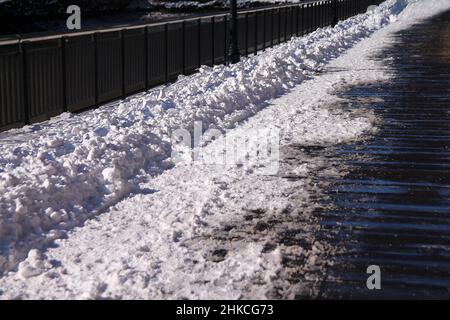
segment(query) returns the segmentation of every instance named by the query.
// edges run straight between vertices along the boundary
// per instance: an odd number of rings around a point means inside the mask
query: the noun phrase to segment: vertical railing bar
[[[322,0],[320,3],[320,23],[322,29],[324,26],[324,3]]]
[[[64,37],[60,38],[61,44],[61,50],[62,70],[62,87],[63,107],[63,111],[67,113],[68,108],[67,103],[67,89],[66,87],[67,83],[66,78],[67,74],[66,67],[66,46],[67,38],[63,36]]]
[[[346,1],[347,8],[346,19],[348,19],[350,15],[350,11],[351,7],[350,9],[350,4],[349,0]]]
[[[316,6],[314,2],[312,5],[312,19],[313,23],[312,24],[312,28],[311,32],[314,32],[316,27]]]
[[[301,8],[301,29],[302,33],[301,31],[302,36],[305,35],[305,25],[306,27],[305,18],[305,7],[302,3]]]
[[[333,0],[336,1],[336,23],[340,21],[338,20],[341,20],[341,1],[339,0]]]
[[[246,28],[245,35],[245,56],[248,56],[249,52],[249,22],[248,24],[249,18],[249,13],[247,12],[245,16],[245,30]]]
[[[29,102],[28,81],[28,74],[27,53],[27,42],[22,42],[21,40],[20,44],[22,53],[22,75],[23,87],[24,115],[24,124],[26,125],[30,124],[30,117]]]
[[[197,32],[198,40],[198,68],[202,67],[201,66],[201,17],[197,22],[198,28]]]
[[[320,26],[320,10],[319,3],[315,3],[315,20],[316,18],[315,25],[315,30],[317,30]]]
[[[344,0],[342,5],[343,7],[343,14],[342,18],[344,21],[347,17],[348,6],[347,5],[347,0]]]
[[[215,43],[215,16],[211,17],[211,41],[212,51],[211,49],[212,56],[212,60],[211,58],[212,63],[211,63],[213,67],[215,64],[215,51],[214,53],[215,47],[214,49]]]
[[[326,1],[323,1],[322,6],[323,4],[322,17],[322,27],[325,27],[326,25],[327,10],[327,6],[325,5],[327,5]]]
[[[164,70],[165,68],[164,74],[165,82],[169,81],[168,80],[168,25],[166,22],[164,25],[164,47],[165,53]]]
[[[289,39],[293,37],[294,33],[294,11],[292,6],[289,7],[290,17],[290,22],[289,20],[290,26],[290,33],[289,31],[290,36]]]
[[[254,53],[256,56],[258,49],[258,11],[256,11],[254,17],[255,17],[254,21],[255,19],[254,42]]]
[[[320,26],[320,5],[317,1],[315,4],[315,17],[316,21],[315,26],[315,30],[317,30]]]
[[[332,17],[333,15],[332,6],[333,0],[328,0],[327,15],[328,19],[327,21],[327,25],[330,26],[332,25],[332,19],[333,21]]]
[[[148,35],[149,35],[148,31],[149,27],[147,25],[144,30],[145,42],[145,46],[144,51],[145,57],[144,61],[145,67],[145,85],[146,89],[149,89],[149,71],[148,73],[149,64],[148,53],[149,55],[148,47],[149,43],[148,42]]]
[[[316,3],[316,7],[315,11],[316,15],[316,20],[315,29],[316,31],[319,27],[320,29],[320,4],[318,3]]]
[[[346,14],[345,19],[348,19],[350,10],[349,1],[350,0],[346,0]]]
[[[329,25],[332,26],[333,26],[334,20],[335,20],[334,15],[333,4],[334,0],[329,0]]]
[[[292,15],[291,15],[292,13],[291,8],[290,6],[286,8],[286,42],[290,39],[288,30],[288,27],[291,23],[291,19]]]
[[[330,8],[331,0],[327,0],[326,15],[326,26],[330,26],[331,24],[331,20],[330,16],[331,18],[330,11],[331,13]]]
[[[267,22],[266,17],[266,10],[264,10],[263,13],[263,45],[262,50],[265,51],[266,47],[266,26]]]
[[[227,44],[228,30],[228,17],[226,14],[224,17],[224,33],[225,31],[224,38],[224,63],[226,66],[227,62],[227,52],[228,48]]]
[[[278,44],[282,43],[281,42],[281,10],[282,9],[278,8],[278,36]]]
[[[348,18],[350,18],[353,14],[353,3],[352,1],[354,0],[349,0],[349,13]]]
[[[310,33],[312,28],[311,9],[311,4],[307,4],[307,29],[306,29],[308,34]]]
[[[313,27],[312,31],[313,33],[316,29],[317,25],[317,8],[316,3],[314,3],[312,4],[313,8],[313,12],[312,10],[313,18]]]
[[[288,17],[288,10],[287,6],[284,10],[284,18],[285,16],[284,23],[284,42],[287,42],[288,38],[287,40],[287,32],[288,20],[287,15]]]
[[[124,29],[121,29],[119,35],[120,33],[121,45],[121,59],[122,77],[122,90],[121,88],[122,94],[122,98],[125,98],[125,91],[126,93],[125,86],[126,86],[125,82],[125,40]]]
[[[305,34],[308,34],[309,32],[310,25],[309,12],[309,4],[305,4],[307,5],[304,5],[304,16],[305,20],[304,25],[305,28],[304,29]]]
[[[99,74],[98,61],[98,34],[96,31],[94,34],[94,70],[95,90],[95,105],[98,106],[99,102],[99,79],[98,72]]]
[[[344,2],[342,6],[343,6],[343,17],[342,15],[343,20],[347,19],[348,15],[348,4],[347,0],[344,0]]]
[[[182,72],[185,76],[186,72],[186,48],[185,50],[186,43],[186,39],[185,41],[186,35],[186,30],[185,26],[186,22],[184,19],[182,22]]]
[[[274,43],[274,11],[276,10],[272,9],[271,10],[271,47],[273,47]]]
[[[334,0],[329,0],[328,15],[329,13],[329,25],[332,26],[335,19],[334,18]]]
[[[343,5],[343,20],[347,19],[348,15],[348,4],[347,0],[344,0]]]
[[[319,4],[317,3],[315,3],[315,19],[314,30],[317,30],[318,29],[320,25],[319,16],[320,11],[319,10]]]

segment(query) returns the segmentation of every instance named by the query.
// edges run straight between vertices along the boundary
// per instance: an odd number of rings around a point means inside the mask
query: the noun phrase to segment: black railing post
[[[274,15],[275,17],[274,13],[274,9],[271,9],[271,47],[273,47],[274,43]]]
[[[303,3],[301,6],[301,34],[302,36],[306,34],[305,30],[306,26],[305,20],[306,18],[305,9],[306,11],[305,6]]]
[[[149,56],[148,45],[149,47],[148,38],[149,34],[148,31],[149,27],[147,26],[146,25],[144,34],[145,38],[145,49],[144,47],[145,59],[144,61],[145,65],[145,85],[146,89],[149,89],[149,66],[149,59],[148,54]]]
[[[307,14],[308,18],[307,32],[308,34],[312,32],[313,30],[313,10],[312,4],[307,4],[307,9],[308,7]]]
[[[198,29],[197,32],[198,44],[197,42],[198,58],[198,68],[202,67],[201,66],[201,19],[198,19],[197,22]]]
[[[186,28],[185,26],[186,22],[184,19],[182,22],[182,71],[185,76],[186,72],[186,39],[185,41],[186,35]]]
[[[262,50],[265,51],[266,47],[266,23],[267,25],[266,18],[266,10],[263,10],[263,45]]]
[[[20,47],[22,54],[22,70],[23,92],[23,98],[24,104],[23,102],[24,110],[24,124],[28,125],[30,122],[29,100],[28,85],[28,76],[27,55],[27,49],[26,44],[28,43],[20,41]]]
[[[237,40],[238,35],[237,12],[237,0],[231,0],[230,3],[230,13],[231,17],[230,30],[230,38],[229,59],[230,63],[234,64],[240,61],[240,54],[238,44],[238,38]]]
[[[121,82],[122,89],[121,87],[122,99],[126,98],[125,97],[126,89],[125,72],[126,74],[125,68],[126,70],[125,63],[125,38],[124,29],[121,29],[119,35],[120,33],[121,47],[121,55],[122,83]]]
[[[258,11],[256,11],[255,14],[255,23],[254,40],[254,54],[257,55],[258,47]]]
[[[325,25],[325,13],[326,5],[325,1],[322,1],[321,4],[321,27],[323,28]]]
[[[168,25],[167,22],[164,26],[164,49],[165,53],[164,70],[164,77],[166,83],[168,80],[168,41]]]
[[[224,17],[224,63],[226,66],[227,62],[227,53],[228,29],[228,17],[226,14]]]
[[[278,11],[278,42],[276,43],[280,44],[281,42],[281,8],[278,8],[277,13]]]
[[[317,3],[316,4],[316,29],[320,28],[320,21],[321,9],[320,11],[321,7],[320,2],[319,2]]]
[[[295,36],[296,34],[294,25],[295,7],[296,6],[292,6],[290,7],[291,15],[291,28],[290,32],[291,38]]]
[[[245,56],[248,56],[249,50],[249,22],[248,24],[249,18],[249,13],[247,12],[245,16]]]
[[[284,19],[285,17],[284,22],[284,42],[287,42],[288,41],[287,36],[288,32],[287,28],[288,24],[288,7],[285,7],[284,10]]]
[[[333,0],[332,10],[333,12],[333,16],[332,22],[331,24],[333,28],[338,22],[338,5],[337,1],[339,0]]]
[[[68,42],[67,37],[63,37],[60,39],[61,43],[61,49],[62,69],[62,85],[63,105],[63,111],[66,112],[68,108],[67,107],[67,99],[66,78],[67,77],[66,70],[66,43]]]
[[[98,67],[98,34],[96,31],[93,36],[94,36],[94,69],[95,93],[95,105],[98,106],[99,102],[99,89],[98,72],[99,74]]]
[[[211,51],[212,57],[211,61],[212,61],[211,65],[214,66],[215,62],[215,26],[215,16],[211,17]]]

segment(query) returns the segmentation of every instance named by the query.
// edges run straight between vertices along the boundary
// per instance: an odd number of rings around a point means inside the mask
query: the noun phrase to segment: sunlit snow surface
[[[330,145],[357,138],[374,130],[374,114],[364,110],[355,111],[333,108],[338,100],[333,94],[341,85],[363,81],[385,80],[389,75],[367,57],[389,33],[449,7],[448,1],[410,1],[390,0],[372,12],[341,22],[334,28],[321,29],[306,37],[298,38],[230,67],[203,68],[199,74],[179,79],[177,83],[80,115],[65,114],[48,122],[0,134],[1,147],[0,160],[0,226],[1,248],[0,265],[3,270],[15,270],[20,262],[19,272],[6,273],[0,280],[1,298],[242,298],[291,297],[302,288],[283,283],[283,274],[291,271],[281,268],[281,259],[290,253],[281,245],[274,246],[273,236],[264,229],[264,223],[279,216],[279,228],[286,228],[286,224],[297,224],[304,240],[312,245],[307,250],[298,245],[296,254],[304,255],[304,270],[322,266],[321,253],[331,250],[314,241],[314,197],[320,197],[321,188],[313,182],[315,176],[341,174],[326,164],[326,159],[309,159],[306,154],[301,165],[302,145]],[[248,134],[263,127],[274,126],[281,130],[281,160],[279,174],[266,176],[257,174],[252,166],[207,166],[201,163],[179,163],[173,169],[171,131],[181,128],[193,131],[193,121],[201,120],[204,128],[232,129],[227,135]],[[349,70],[335,74],[317,74],[321,67],[338,56],[331,66]],[[216,154],[221,148],[220,139],[207,145],[204,150]],[[68,239],[56,241],[59,247],[43,250],[86,220],[86,224],[70,233]],[[287,175],[305,178],[292,181],[282,178]],[[388,24],[369,39],[356,44]],[[297,160],[291,163],[289,155],[294,155]]]

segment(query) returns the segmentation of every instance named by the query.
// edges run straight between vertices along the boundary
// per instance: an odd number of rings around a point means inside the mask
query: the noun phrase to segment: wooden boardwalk
[[[369,141],[340,146],[337,151],[337,160],[342,161],[352,169],[345,178],[334,182],[329,192],[331,203],[323,212],[321,236],[325,241],[345,247],[348,253],[335,257],[335,264],[327,273],[328,278],[321,286],[321,297],[328,298],[450,298],[450,11],[395,35],[396,44],[382,52],[376,59],[387,59],[395,71],[395,80],[390,83],[376,84],[351,88],[342,95],[358,104],[365,98],[376,97],[382,100],[368,105],[383,119],[379,133]],[[380,265],[382,290],[368,290],[366,286],[366,268],[370,265]]]

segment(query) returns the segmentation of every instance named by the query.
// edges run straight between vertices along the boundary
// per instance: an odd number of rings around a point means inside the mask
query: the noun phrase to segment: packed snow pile
[[[339,23],[336,27],[321,29],[303,38],[297,38],[257,56],[244,59],[238,64],[231,66],[204,67],[195,75],[181,78],[174,84],[131,97],[119,103],[107,106],[79,115],[64,114],[48,122],[0,134],[0,270],[14,269],[28,254],[29,250],[40,247],[63,236],[65,231],[69,230],[102,211],[133,191],[136,185],[135,176],[141,172],[157,175],[173,165],[170,158],[172,150],[171,133],[181,127],[192,133],[195,121],[202,121],[204,130],[213,126],[220,130],[231,128],[264,108],[267,101],[284,93],[311,76],[326,63],[376,30],[396,20],[396,16],[412,1],[400,0],[389,0],[374,10]]]

